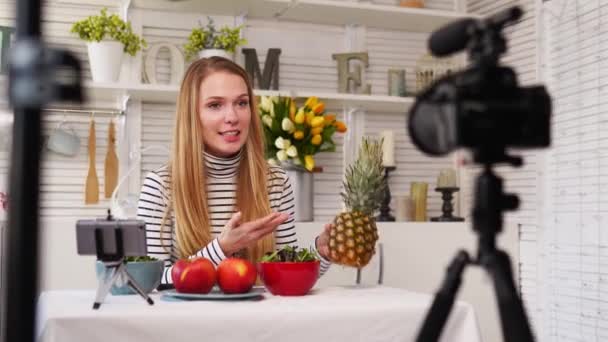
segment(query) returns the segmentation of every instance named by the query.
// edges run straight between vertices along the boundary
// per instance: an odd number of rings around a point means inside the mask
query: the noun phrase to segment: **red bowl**
[[[309,262],[261,262],[257,264],[258,272],[265,286],[273,295],[290,296],[299,296],[306,295],[312,288],[318,279],[320,266],[320,261],[311,261]]]

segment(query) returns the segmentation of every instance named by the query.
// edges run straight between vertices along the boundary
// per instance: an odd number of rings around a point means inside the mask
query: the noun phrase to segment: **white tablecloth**
[[[317,288],[305,297],[281,297],[265,293],[262,300],[232,301],[206,301],[170,302],[162,300],[158,294],[152,295],[156,305],[150,306],[139,296],[108,296],[98,311],[91,310],[95,291],[55,291],[45,292],[39,297],[37,334],[39,342],[127,342],[165,342],[256,341],[305,342],[354,341],[370,342],[377,341],[413,341],[431,302],[432,296],[389,287],[352,287]],[[461,342],[481,342],[473,307],[461,301],[454,305],[440,341]]]

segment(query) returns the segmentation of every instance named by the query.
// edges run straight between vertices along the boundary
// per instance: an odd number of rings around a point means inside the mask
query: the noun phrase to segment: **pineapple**
[[[348,167],[343,184],[345,190],[341,194],[348,211],[340,214],[335,217],[333,226],[330,230],[329,248],[331,261],[338,264],[360,268],[367,265],[375,252],[375,245],[378,238],[377,228],[373,214],[380,206],[386,186],[383,173],[384,169],[382,165],[382,140],[375,141],[364,137],[360,147],[357,160]]]

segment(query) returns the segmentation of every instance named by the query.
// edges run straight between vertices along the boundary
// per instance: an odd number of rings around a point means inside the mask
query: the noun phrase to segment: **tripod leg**
[[[462,273],[467,264],[471,261],[466,251],[461,250],[457,254],[450,265],[447,269],[445,278],[441,287],[437,292],[431,307],[420,330],[416,342],[427,342],[438,341],[439,337],[448,317],[453,305],[456,294],[460,286]]]
[[[124,273],[126,276],[128,280],[127,281],[128,286],[130,287],[147,301],[150,305],[154,305],[154,301],[141,289],[137,283],[131,276],[127,271],[125,265],[121,265],[119,269],[119,272]]]
[[[497,252],[482,258],[482,264],[491,275],[493,279],[499,308],[504,342],[533,342],[534,340],[522,302],[516,290],[509,257],[505,252],[498,250]]]
[[[118,274],[118,267],[114,266],[110,267],[106,267],[104,275],[100,278],[95,301],[92,309],[98,309],[109,291],[114,281]]]

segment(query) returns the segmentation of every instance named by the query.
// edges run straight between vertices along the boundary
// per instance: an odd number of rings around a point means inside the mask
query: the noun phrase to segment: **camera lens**
[[[457,147],[457,113],[453,104],[445,103],[419,102],[410,113],[409,128],[409,132],[415,144],[424,152],[433,155],[443,155],[448,153]]]

